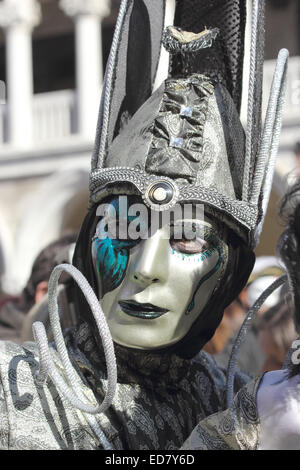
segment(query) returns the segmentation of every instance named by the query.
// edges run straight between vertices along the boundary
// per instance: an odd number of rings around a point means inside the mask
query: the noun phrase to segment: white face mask
[[[124,271],[122,279],[115,288],[104,293],[101,302],[113,339],[116,343],[129,347],[141,349],[156,349],[176,343],[186,335],[194,322],[206,305],[219,281],[226,267],[227,247],[217,236],[211,220],[205,217],[205,221],[192,220],[203,227],[203,238],[197,237],[193,240],[177,240],[172,237],[168,237],[169,226],[165,226],[156,231],[151,238],[141,240],[129,249]],[[108,260],[99,262],[100,257],[107,256],[107,247],[99,251],[100,240],[95,236],[92,246],[92,252],[95,271],[98,275],[100,287],[103,268]],[[118,268],[122,269],[121,251],[115,255],[115,266],[110,266],[110,271],[106,270],[106,275],[118,276]],[[118,247],[118,242],[114,240],[114,246]]]

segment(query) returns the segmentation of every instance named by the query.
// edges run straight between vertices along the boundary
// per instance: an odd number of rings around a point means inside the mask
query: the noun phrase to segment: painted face
[[[176,223],[163,225],[147,238],[133,240],[129,237],[122,240],[108,234],[104,239],[101,235],[105,218],[100,219],[93,239],[92,248],[93,265],[98,278],[99,298],[114,340],[116,343],[129,347],[141,349],[156,349],[176,343],[185,336],[198,316],[206,305],[223,274],[227,261],[227,244],[218,237],[215,223],[205,215],[204,219],[177,220]],[[201,236],[197,235],[193,238],[178,237],[178,224],[187,226],[196,225]],[[118,211],[118,197],[109,202]],[[127,217],[127,222],[132,222],[133,217]]]

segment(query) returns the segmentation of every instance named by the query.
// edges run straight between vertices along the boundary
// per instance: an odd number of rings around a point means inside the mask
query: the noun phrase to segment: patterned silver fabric
[[[202,421],[194,430],[182,447],[185,450],[256,450],[259,442],[260,426],[259,418],[257,413],[256,402],[255,398],[260,381],[259,377],[250,382],[238,392],[230,408],[221,413],[215,414]]]
[[[8,342],[1,342],[0,347],[0,371],[1,384],[0,389],[0,449],[18,450],[93,449],[97,448],[98,444],[93,436],[84,419],[70,404],[63,399],[51,382],[47,382],[46,387],[38,387],[33,379],[38,367],[36,349],[34,343],[25,343],[24,347]]]
[[[223,371],[218,369],[212,358],[204,353],[200,353],[195,359],[187,361],[173,355],[147,353],[116,347],[119,376],[117,390],[112,406],[103,414],[96,416],[97,421],[107,438],[116,449],[135,449],[139,450],[156,449],[179,449],[191,434],[194,428],[200,423],[206,431],[202,444],[208,448],[219,448],[215,443],[215,430],[203,420],[214,413],[213,418],[218,424],[218,429],[224,429],[224,403],[225,377]],[[77,410],[63,398],[50,380],[42,387],[36,384],[34,376],[38,368],[36,346],[32,343],[26,343],[22,346],[3,341],[0,345],[0,449],[97,449],[101,447],[93,431],[87,422],[83,413]],[[88,327],[84,322],[76,333],[69,331],[66,337],[67,347],[74,366],[82,378],[82,390],[91,401],[91,390],[102,399],[107,385],[104,361],[101,351],[97,349]],[[235,389],[242,389],[237,396],[236,408],[231,410],[234,431],[228,447],[236,448],[252,448],[256,448],[258,431],[249,433],[249,426],[257,426],[255,400],[255,394],[249,394],[249,388],[243,388],[246,377],[238,376]],[[64,375],[61,364],[58,360],[56,352],[53,348],[52,353],[59,372]],[[246,414],[244,405],[245,400],[252,404]],[[212,436],[212,444],[207,444],[207,433]]]

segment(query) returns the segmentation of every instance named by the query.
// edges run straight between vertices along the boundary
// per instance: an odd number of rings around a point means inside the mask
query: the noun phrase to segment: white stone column
[[[60,0],[60,6],[67,15],[74,18],[75,27],[76,71],[77,105],[78,121],[78,132],[82,135],[90,138],[94,138],[103,78],[102,46],[101,27],[101,20],[110,13],[110,0]]]
[[[3,0],[0,4],[0,26],[5,29],[6,49],[7,86],[8,102],[8,122],[9,142],[13,145],[23,148],[32,146],[33,128],[32,101],[33,89],[32,43],[32,29],[40,22],[40,6],[37,0]]]

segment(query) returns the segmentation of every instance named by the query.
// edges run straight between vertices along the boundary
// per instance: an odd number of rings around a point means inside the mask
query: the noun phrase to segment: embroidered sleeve
[[[203,420],[198,424],[184,444],[181,449],[186,450],[253,450],[257,449],[259,438],[260,426],[256,402],[256,396],[261,377],[251,381],[246,385],[236,394],[231,407],[224,411],[214,414]]]

